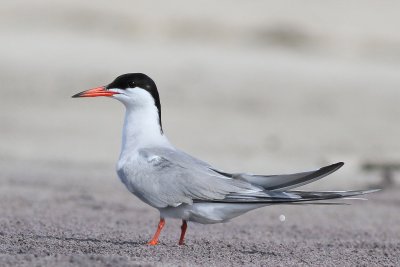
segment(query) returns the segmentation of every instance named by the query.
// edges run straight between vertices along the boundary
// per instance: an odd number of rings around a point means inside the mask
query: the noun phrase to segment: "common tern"
[[[178,245],[183,245],[188,221],[206,224],[221,223],[255,209],[270,205],[312,203],[316,201],[351,197],[373,192],[377,190],[307,192],[290,190],[320,179],[334,172],[343,166],[342,161],[313,171],[282,175],[256,175],[245,173],[231,173],[223,171],[176,148],[170,143],[163,131],[161,120],[161,105],[158,90],[153,80],[143,73],[128,73],[118,77],[108,85],[90,89],[74,95],[73,98],[106,96],[118,100],[124,104],[126,109],[122,138],[122,147],[116,169],[120,179],[130,192],[149,205],[160,210],[160,219],[157,230],[149,245],[156,245],[161,231],[165,224],[165,218],[176,218],[182,220],[181,233]]]

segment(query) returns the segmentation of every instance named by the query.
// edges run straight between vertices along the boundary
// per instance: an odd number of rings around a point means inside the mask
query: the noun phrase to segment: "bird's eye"
[[[129,82],[129,87],[131,88],[135,88],[136,86],[135,82]]]

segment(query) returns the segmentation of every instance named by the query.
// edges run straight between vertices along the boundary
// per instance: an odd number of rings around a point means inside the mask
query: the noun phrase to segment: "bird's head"
[[[159,96],[158,91],[156,85],[152,79],[146,75],[141,73],[129,73],[118,76],[114,81],[107,85],[98,87],[81,92],[72,96],[73,98],[86,97],[92,97],[105,96],[114,98],[120,101],[127,106],[133,106],[150,104],[155,105],[159,108],[160,104]]]
[[[114,81],[107,85],[98,87],[81,92],[72,96],[73,98],[107,96],[118,100],[124,104],[128,108],[133,108],[150,107],[155,105],[158,110],[159,118],[161,124],[161,105],[158,91],[155,82],[151,78],[144,74],[140,73],[129,73],[118,76]]]

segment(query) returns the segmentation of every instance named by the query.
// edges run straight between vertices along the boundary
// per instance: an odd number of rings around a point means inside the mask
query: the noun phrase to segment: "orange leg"
[[[154,246],[158,244],[158,239],[162,229],[163,228],[165,224],[165,220],[164,218],[160,218],[160,219],[157,230],[153,238],[152,239],[148,244],[149,245]]]
[[[187,228],[187,222],[184,220],[182,220],[181,233],[180,239],[179,241],[179,245],[184,245],[184,239]]]

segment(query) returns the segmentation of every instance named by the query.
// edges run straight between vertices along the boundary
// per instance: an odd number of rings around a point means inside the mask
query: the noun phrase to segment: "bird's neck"
[[[131,107],[127,106],[126,109],[125,118],[122,137],[122,142],[121,157],[126,156],[135,151],[141,148],[157,146],[168,146],[169,144],[168,140],[163,133],[161,128],[158,110],[155,106],[147,107]]]

